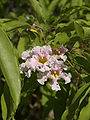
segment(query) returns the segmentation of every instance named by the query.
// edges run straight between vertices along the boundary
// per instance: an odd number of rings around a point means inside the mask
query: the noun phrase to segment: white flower
[[[38,46],[34,47],[32,50],[32,52],[34,55],[43,56],[51,55],[52,54],[52,50],[50,46],[46,46],[46,45],[42,47]]]
[[[65,85],[66,84],[71,82],[71,73],[66,74],[68,73],[63,73],[62,77],[65,81]]]
[[[46,46],[40,47],[41,46],[37,46],[33,48],[32,51],[32,62],[34,62],[34,64],[33,64],[36,68],[37,70],[43,72],[51,70],[50,69],[48,63],[49,60],[51,56],[50,54],[52,53],[51,47],[50,46]]]
[[[20,73],[23,74],[23,72],[27,70],[26,65],[25,67],[25,63],[22,63],[20,66]]]
[[[44,85],[45,81],[47,81],[48,77],[48,75],[47,77],[48,72],[39,72],[37,76],[37,81],[42,85]]]
[[[62,89],[60,87],[58,83],[59,82],[55,82],[51,85],[50,86],[52,89],[53,90],[57,91]]]
[[[38,46],[35,47],[31,50],[24,51],[22,54],[22,59],[25,60],[25,63],[22,63],[20,66],[20,70],[21,74],[24,73],[29,79],[31,76],[32,72],[38,71],[37,76],[37,81],[42,85],[44,85],[46,81],[50,78],[52,80],[52,84],[50,85],[52,89],[56,91],[61,90],[60,86],[59,85],[58,80],[63,79],[65,80],[65,84],[70,83],[71,81],[71,75],[72,74],[63,72],[63,70],[67,70],[67,66],[65,65],[64,64],[65,60],[66,62],[67,56],[65,55],[65,51],[66,53],[67,49],[63,47],[63,44],[59,49],[55,50],[54,51],[52,55],[52,50],[50,46],[46,46],[46,45],[42,47]]]
[[[31,55],[31,50],[27,50],[23,52],[21,56],[22,59],[25,60],[31,57],[30,53]]]
[[[68,49],[66,47],[65,49],[63,45],[58,49],[54,50],[53,53],[57,58],[57,59],[61,59],[65,62],[67,58],[67,56],[63,54],[66,54],[64,53],[68,51]]]
[[[62,70],[65,69],[63,70],[67,70],[67,66],[63,64],[65,63],[61,60],[57,60],[57,57],[53,55],[52,55],[49,60],[48,62],[49,66],[53,69],[54,68]]]
[[[25,71],[25,77],[26,75],[29,79],[31,76],[31,70],[29,69],[26,73]]]

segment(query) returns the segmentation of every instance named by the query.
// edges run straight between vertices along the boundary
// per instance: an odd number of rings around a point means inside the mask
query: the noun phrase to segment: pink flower
[[[62,74],[62,78],[65,80],[65,84],[72,82],[71,81],[71,73],[67,73],[69,74],[63,72]]]
[[[25,71],[25,76],[29,78],[31,77],[31,70],[29,69],[26,73]]]
[[[58,82],[60,79],[64,79],[65,80],[65,84],[70,83],[71,81],[71,74],[69,73],[63,72],[63,70],[67,70],[67,66],[65,65],[64,64],[65,60],[66,62],[67,56],[65,55],[65,51],[66,53],[67,49],[63,47],[63,44],[59,49],[55,50],[54,51],[52,55],[52,50],[50,46],[46,46],[46,45],[42,47],[38,46],[35,47],[31,50],[24,51],[22,54],[22,59],[26,61],[20,65],[20,70],[21,74],[24,73],[29,79],[31,76],[32,72],[38,71],[37,77],[37,81],[42,85],[44,85],[47,80],[50,79],[52,80],[52,84],[50,84],[51,89],[56,91],[61,90],[60,86]]]
[[[62,70],[64,70],[62,69],[67,70],[67,66],[63,64],[65,63],[61,60],[57,60],[57,57],[53,55],[52,55],[49,60],[48,63],[49,65],[52,69],[55,68],[53,69],[57,68]]]
[[[25,76],[27,76],[29,79],[31,76],[31,70],[29,69],[28,68],[25,63],[22,63],[20,66],[20,73],[23,74],[24,72]]]
[[[42,85],[44,85],[45,81],[47,81],[48,77],[48,72],[39,72],[37,76],[37,81]]]
[[[22,63],[20,66],[20,72],[22,75],[24,71],[27,71],[27,69],[25,65],[25,63]]]
[[[57,59],[61,59],[65,62],[67,58],[67,56],[63,54],[66,54],[64,53],[68,51],[68,49],[66,47],[65,49],[63,45],[58,49],[54,50],[53,53],[57,58]]]
[[[52,51],[50,46],[46,46],[40,47],[41,46],[37,46],[33,48],[32,51],[32,62],[34,66],[35,66],[37,70],[43,72],[51,70],[50,69],[48,65],[48,62],[51,56],[49,55],[53,52]]]
[[[59,90],[61,90],[61,89],[57,81],[55,83],[54,81],[52,85],[49,86],[53,89],[52,90],[58,91]]]
[[[37,46],[32,49],[32,53],[35,55],[37,55],[41,57],[44,56],[51,55],[52,54],[52,50],[50,46],[46,46],[46,45],[42,47],[38,46]]]
[[[25,60],[31,57],[30,53],[31,55],[31,50],[27,50],[23,52],[21,56],[22,59]]]

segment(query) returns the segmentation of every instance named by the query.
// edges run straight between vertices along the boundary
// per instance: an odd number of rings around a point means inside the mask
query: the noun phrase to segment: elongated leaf
[[[90,99],[89,97],[89,101],[87,106],[82,109],[80,113],[79,120],[90,120]]]
[[[64,111],[66,106],[67,96],[67,92],[63,91],[65,90],[63,88],[61,91],[56,94],[57,98],[57,99],[54,100],[54,106],[53,104],[54,108],[54,112],[55,120],[57,120],[61,119],[61,117]]]
[[[2,94],[1,99],[1,104],[2,112],[2,116],[3,120],[6,120],[7,116],[7,108],[6,103],[4,98],[4,94]]]
[[[26,50],[28,48],[29,38],[26,36],[20,37],[20,40],[19,40],[17,48],[19,53],[19,57],[21,57],[22,52]]]
[[[38,19],[41,20],[43,15],[42,16],[43,12],[42,14],[42,9],[38,1],[36,0],[29,0],[30,3],[36,13]]]
[[[6,22],[10,21],[10,19],[6,18],[4,19],[0,19],[0,24]]]
[[[38,84],[37,80],[37,76],[36,72],[32,74],[31,78],[27,79],[28,78],[25,78],[24,85],[22,88],[21,98],[21,102],[20,105],[23,106],[23,104],[27,104],[28,100],[31,100],[30,99],[31,96],[32,98],[32,94],[35,90]],[[22,108],[21,107],[21,109],[22,109]],[[29,101],[29,102],[30,102],[30,101]]]
[[[53,0],[49,6],[48,9],[47,16],[49,20],[51,14],[52,14],[55,9],[57,4],[58,4],[59,0]]]
[[[4,86],[4,91],[1,98],[1,102],[2,114],[3,120],[5,120],[10,119],[14,117],[14,113],[16,112],[16,108],[13,100],[10,94],[9,88],[8,87],[6,83]]]
[[[47,1],[43,0],[39,0],[40,4],[42,8],[43,14],[43,19],[46,23],[47,10],[46,3],[45,2]]]
[[[84,68],[84,70],[86,70],[89,74],[90,72],[90,60],[87,60],[82,57],[77,56],[76,58],[75,58],[78,64]]]
[[[81,25],[78,24],[78,22],[74,22],[74,24],[76,31],[79,36],[79,37],[83,38],[84,36],[84,31]]]
[[[89,87],[90,86],[90,82],[86,84],[78,90],[78,91],[75,95],[70,106],[68,107],[67,108],[64,113],[63,112],[62,119],[60,120],[72,120],[72,119],[74,115],[75,111],[77,108],[79,104],[80,99],[82,98],[86,91]]]
[[[0,29],[0,63],[1,69],[5,77],[5,79],[9,87],[11,95],[15,103],[16,107],[18,106],[20,97],[20,91],[21,87],[20,80],[20,76],[19,72],[16,58],[14,54],[13,47],[6,34],[2,29],[1,27]]]
[[[85,94],[81,99],[79,103],[79,105],[82,104],[82,103],[87,95],[88,95],[90,91],[90,87],[89,87],[86,92]]]
[[[3,23],[2,26],[5,31],[9,31],[17,29],[18,28],[31,26],[23,20],[21,23],[21,20],[13,20],[15,21]]]

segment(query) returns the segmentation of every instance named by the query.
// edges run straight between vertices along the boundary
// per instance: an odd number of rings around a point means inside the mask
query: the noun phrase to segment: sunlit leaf
[[[7,36],[5,32],[0,28],[0,63],[1,69],[5,77],[5,79],[9,87],[11,95],[15,103],[16,107],[18,106],[20,97],[20,92],[21,88],[20,83],[20,74],[19,72],[16,58],[14,54],[13,47]]]
[[[87,107],[85,107],[81,110],[80,115],[78,120],[90,120],[90,99],[89,97],[89,101],[87,105],[85,106]]]
[[[75,111],[77,108],[79,104],[80,99],[82,98],[86,91],[89,87],[90,86],[90,82],[86,84],[79,89],[75,95],[72,101],[72,102],[69,107],[68,106],[62,116],[62,119],[60,120],[72,120],[72,119],[74,115]]]

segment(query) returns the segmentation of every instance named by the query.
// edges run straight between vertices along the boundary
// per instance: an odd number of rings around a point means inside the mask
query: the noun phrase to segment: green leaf
[[[74,6],[82,6],[83,2],[83,0],[72,0],[71,5]]]
[[[39,2],[36,0],[31,1],[33,0],[29,0],[29,1],[35,12],[37,17],[40,21],[42,20],[43,12]]]
[[[27,101],[31,99],[29,98],[32,97],[32,94],[35,90],[38,84],[37,80],[37,76],[36,72],[34,73],[33,73],[29,79],[25,77],[25,81],[23,81],[22,91],[21,96],[21,104],[19,105],[24,106],[22,105],[26,103],[27,105]]]
[[[57,33],[55,39],[54,43],[55,45],[58,41],[60,45],[64,44],[69,41],[69,38],[65,32],[61,33]]]
[[[29,38],[26,36],[20,37],[20,40],[19,40],[17,48],[19,53],[19,57],[21,57],[22,52],[26,50],[28,48]]]
[[[4,91],[1,97],[1,102],[2,114],[3,120],[5,120],[13,118],[16,111],[16,107],[12,98],[10,94],[9,88],[8,87],[6,83],[4,86]]]
[[[1,103],[2,115],[3,120],[6,120],[7,118],[7,108],[6,103],[4,98],[4,94],[2,94],[1,99]],[[8,96],[8,98],[9,98],[9,97]]]
[[[62,116],[62,119],[60,120],[72,120],[72,119],[74,115],[75,111],[77,108],[79,104],[80,99],[83,97],[86,91],[89,87],[90,86],[90,82],[86,84],[79,89],[75,95],[72,101],[72,102],[69,107],[68,106]]]
[[[87,106],[83,108],[80,113],[79,118],[78,120],[90,120],[90,98],[89,96],[89,101],[87,105],[85,105]]]
[[[43,15],[43,20],[46,22],[47,11],[46,2],[45,0],[39,0],[40,6],[42,7]]]
[[[2,24],[2,23],[10,21],[10,19],[6,18],[2,19],[0,19],[0,24]]]
[[[55,120],[57,120],[61,119],[61,117],[66,108],[67,97],[68,93],[63,90],[65,89],[62,89],[62,90],[56,93],[56,99],[54,101],[54,105],[53,103],[54,108],[54,112]]]
[[[50,17],[55,9],[57,4],[58,4],[59,0],[53,0],[50,4],[48,8],[47,17],[47,19],[50,19]]]
[[[26,27],[30,26],[26,21],[20,18],[19,19],[8,22],[3,23],[2,26],[3,29],[8,32],[9,31],[15,30],[15,29],[19,28]]]
[[[78,22],[74,22],[75,29],[77,33],[79,36],[79,37],[83,38],[84,36],[84,31],[82,27]]]
[[[77,56],[76,58],[75,58],[79,65],[83,67],[82,68],[88,72],[89,74],[90,72],[90,58],[89,60],[85,59],[82,57]]]
[[[86,84],[79,89],[75,95],[72,101],[71,105],[75,103],[75,102],[78,103],[78,102],[82,97],[85,93],[88,88],[89,88],[90,84],[90,82]]]
[[[45,105],[48,101],[49,100],[47,96],[43,95],[42,96],[42,101],[41,101],[43,106],[45,106]]]
[[[82,103],[85,98],[89,93],[90,91],[90,87],[89,87],[86,92],[85,94],[81,99],[79,103],[79,105],[82,104]]]
[[[16,56],[15,58],[13,47],[6,34],[2,29],[1,27],[0,30],[0,63],[1,69],[3,73],[3,74],[5,77],[5,79],[9,87],[11,95],[15,103],[16,107],[18,106],[20,97],[21,84],[20,81],[20,75],[17,63]]]
[[[0,78],[0,98],[3,92],[3,89],[4,83]],[[1,72],[1,71],[0,70],[0,72]],[[1,76],[0,75],[0,77],[1,77]]]
[[[90,36],[90,27],[83,27],[84,31],[84,38],[88,38],[89,40]]]

